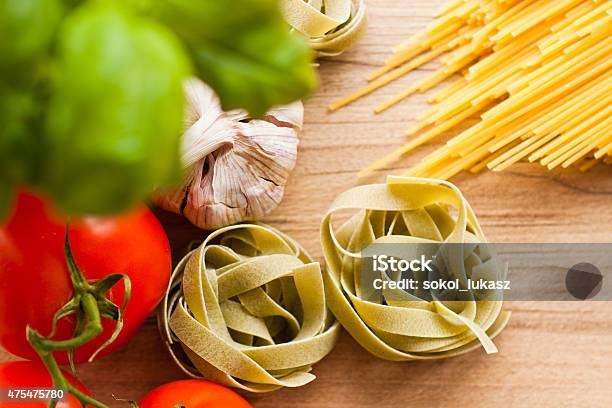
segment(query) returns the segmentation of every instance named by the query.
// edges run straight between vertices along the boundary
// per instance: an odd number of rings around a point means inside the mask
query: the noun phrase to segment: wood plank
[[[345,333],[331,355],[315,366],[316,381],[300,389],[286,389],[261,397],[250,398],[255,407],[358,407],[531,406],[554,407],[584,405],[595,407],[612,407],[612,302],[512,302],[506,306],[513,312],[512,320],[503,334],[495,341],[501,353],[489,356],[480,351],[444,361],[395,363],[378,360],[364,351]],[[322,257],[317,235],[321,216],[336,195],[361,181],[355,179],[358,170],[405,142],[403,133],[426,105],[424,97],[417,95],[381,115],[373,115],[372,108],[430,71],[433,65],[425,67],[334,114],[326,113],[328,103],[365,83],[365,76],[388,56],[391,47],[426,25],[442,1],[420,0],[377,0],[368,3],[370,25],[366,36],[354,49],[334,59],[321,61],[319,91],[306,101],[306,124],[301,136],[299,159],[281,206],[265,220],[299,240],[316,258]],[[473,206],[491,242],[612,242],[612,171],[610,166],[600,166],[587,175],[567,171],[550,173],[536,165],[522,163],[500,174],[486,173],[475,176],[460,176],[454,179]],[[83,380],[94,394],[114,407],[126,406],[112,401],[111,393],[123,398],[139,398],[155,386],[183,377],[161,345],[154,319],[150,319],[128,346],[111,356],[79,369]],[[171,240],[175,262],[184,254],[189,242],[204,235],[177,216],[157,210]],[[415,154],[372,176],[365,182],[382,182],[385,174],[400,171],[441,142],[437,141],[417,150]],[[0,361],[12,359],[7,353],[0,351]]]

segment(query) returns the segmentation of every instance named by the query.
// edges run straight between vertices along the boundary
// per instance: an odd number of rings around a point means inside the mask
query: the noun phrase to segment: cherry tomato
[[[180,380],[165,384],[155,389],[145,396],[138,404],[138,408],[171,408],[177,406],[183,406],[186,408],[253,408],[248,402],[235,392],[224,386],[209,381],[199,380]]]
[[[143,206],[123,215],[103,218],[97,217],[68,218],[53,209],[43,197],[27,192],[19,192],[13,212],[0,229],[0,345],[13,354],[28,359],[36,358],[36,354],[27,341],[25,333],[27,323],[46,337],[50,332],[53,316],[62,306],[72,298],[74,292],[67,266],[64,250],[66,224],[69,219],[69,238],[74,258],[84,277],[93,282],[115,273],[123,273],[130,277],[132,287],[130,300],[124,316],[124,326],[117,339],[99,355],[105,355],[122,346],[133,335],[156,306],[166,290],[171,270],[171,257],[169,244],[163,228],[150,210]],[[84,362],[109,338],[117,322],[103,318],[104,332],[75,351],[74,362]],[[76,318],[69,316],[59,321],[56,340],[72,338]],[[124,302],[124,285],[120,281],[107,293],[107,298],[120,307]],[[56,352],[55,356],[60,364],[68,362],[66,352]]]
[[[26,361],[17,361],[0,364],[0,387],[10,387],[17,388],[21,387],[34,388],[49,388],[53,386],[51,377],[42,363]],[[39,408],[44,408],[48,407],[48,403],[44,402],[34,402],[12,401],[10,402],[0,402],[0,407]],[[58,408],[81,408],[81,404],[76,398],[68,394],[55,406]],[[72,376],[68,373],[64,372],[65,378],[80,389],[84,393],[89,394],[85,388]]]

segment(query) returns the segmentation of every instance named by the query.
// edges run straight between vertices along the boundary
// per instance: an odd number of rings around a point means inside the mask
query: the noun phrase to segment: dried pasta
[[[376,243],[412,244],[437,242],[466,244],[458,246],[461,250],[452,257],[455,272],[460,280],[481,274],[501,279],[505,274],[483,244],[486,240],[470,206],[456,187],[446,181],[390,176],[385,184],[359,186],[345,192],[336,198],[322,222],[321,237],[327,267],[324,277],[328,306],[345,329],[366,349],[380,358],[391,360],[437,359],[462,354],[482,345],[488,354],[498,351],[491,339],[502,331],[511,314],[502,310],[502,297],[497,297],[493,300],[484,300],[471,290],[467,299],[441,299],[436,297],[428,300],[405,291],[391,293],[385,292],[378,300],[364,299],[362,293],[367,292],[358,276],[362,260],[361,252],[370,245]],[[333,214],[346,210],[358,210],[339,228],[335,228],[332,220]],[[456,218],[452,217],[449,206],[457,210]]]
[[[366,9],[365,0],[281,0],[280,5],[286,20],[294,29],[306,36],[311,47],[319,57],[328,56],[335,56],[340,54],[349,47],[363,34],[366,24]]]
[[[310,371],[312,365],[329,353],[335,344],[339,331],[339,324],[327,310],[320,266],[292,239],[279,231],[263,224],[239,224],[220,229],[210,234],[200,246],[181,261],[172,276],[170,286],[159,315],[160,330],[175,361],[188,375],[206,378],[222,384],[252,392],[267,392],[283,387],[297,387],[311,382],[315,377]]]
[[[405,175],[447,179],[464,170],[476,172],[487,167],[498,172],[521,160],[538,161],[549,169],[576,165],[584,172],[599,162],[608,163],[612,149],[612,1],[590,0],[456,0],[448,3],[429,27],[398,47],[383,67],[373,72],[366,87],[332,104],[329,109],[335,110],[387,84],[441,55],[441,67],[374,110],[381,112],[414,93],[427,91],[456,74],[463,75],[428,98],[435,105],[418,118],[418,124],[408,131],[408,135],[422,132],[401,148],[361,171],[361,176],[384,166],[415,148],[464,123],[474,116],[479,116],[479,121],[451,138],[443,147],[424,158],[422,162],[408,171]]]

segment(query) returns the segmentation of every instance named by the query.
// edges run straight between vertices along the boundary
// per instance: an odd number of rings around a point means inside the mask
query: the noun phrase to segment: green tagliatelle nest
[[[467,280],[480,278],[503,279],[505,273],[486,246],[484,236],[473,211],[458,189],[448,182],[426,179],[389,177],[386,184],[360,186],[344,192],[333,203],[322,223],[321,238],[327,267],[324,279],[328,306],[347,331],[365,348],[378,357],[391,360],[428,359],[448,357],[466,352],[482,345],[489,354],[497,350],[491,339],[503,329],[509,318],[509,313],[502,311],[501,297],[484,296],[477,291],[447,292],[428,292],[425,298],[417,291],[407,291],[400,289],[383,289],[380,298],[363,298],[372,288],[361,287],[364,280],[360,278],[362,258],[361,252],[371,244],[415,244],[448,243],[441,264],[446,275],[458,279],[464,288]],[[334,228],[331,216],[340,211],[358,209],[339,229]],[[449,208],[457,210],[455,217]],[[384,276],[387,281],[394,277]]]
[[[239,224],[220,229],[209,235],[204,242],[181,261],[174,272],[159,318],[162,333],[174,359],[186,373],[252,392],[267,392],[283,387],[297,387],[312,381],[311,366],[329,353],[335,344],[339,330],[339,324],[327,310],[326,306],[321,269],[297,243],[279,231],[263,224]]]
[[[337,56],[354,44],[362,36],[366,26],[366,6],[364,0],[280,0],[280,6],[286,20],[292,27],[306,37],[309,44],[318,57]]]

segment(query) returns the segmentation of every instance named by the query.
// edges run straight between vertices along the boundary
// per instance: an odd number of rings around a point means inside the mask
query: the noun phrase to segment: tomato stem
[[[66,340],[56,341],[40,336],[36,331],[32,332],[40,338],[37,341],[39,346],[48,351],[61,351],[75,349],[83,345],[99,335],[103,331],[99,309],[96,300],[93,295],[89,293],[82,294],[80,304],[84,313],[85,327],[81,333],[74,337]]]
[[[90,361],[102,349],[116,339],[123,324],[123,314],[129,300],[131,287],[129,278],[125,275],[117,274],[110,275],[97,282],[90,284],[77,266],[70,245],[67,224],[64,246],[66,260],[74,290],[74,297],[63,307],[56,314],[53,320],[53,328],[50,335],[45,337],[28,325],[26,335],[28,340],[43,362],[52,377],[54,386],[66,390],[80,401],[84,406],[88,405],[97,408],[108,408],[106,405],[90,397],[66,380],[58,364],[53,355],[54,351],[68,351],[72,368],[72,352],[77,348],[89,342],[103,332],[102,317],[112,319],[117,321],[116,329],[107,341],[91,356]],[[51,340],[55,333],[55,327],[58,320],[72,313],[76,313],[77,321],[75,334],[72,338],[64,340]],[[106,293],[122,279],[124,283],[124,303],[121,308],[116,305],[106,298]],[[50,408],[56,407],[57,401],[50,401]]]
[[[129,404],[131,408],[139,408],[139,407],[136,401],[132,400],[125,399],[119,398],[114,395],[113,396],[113,397],[116,401],[125,403]]]
[[[53,356],[51,350],[46,350],[42,343],[46,339],[39,334],[34,330],[28,326],[27,331],[28,339],[38,354],[52,377],[53,383],[56,388],[66,390],[84,404],[99,408],[108,408],[106,405],[88,396],[66,380],[57,362]],[[49,407],[54,407],[57,402],[51,402]]]

